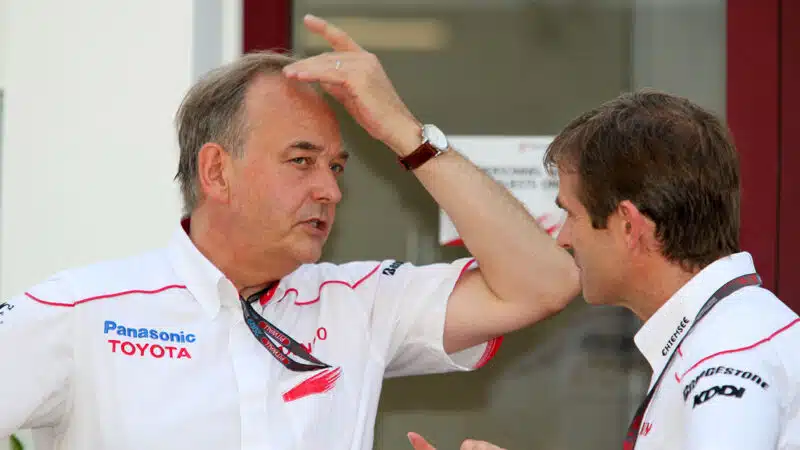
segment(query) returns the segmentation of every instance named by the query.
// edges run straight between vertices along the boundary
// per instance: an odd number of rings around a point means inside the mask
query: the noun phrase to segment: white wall
[[[8,8],[10,0],[0,0],[0,90],[2,90],[4,86],[5,76],[5,56],[7,53],[6,49],[9,41],[8,36]],[[0,130],[0,136],[2,136],[2,130]]]
[[[239,38],[238,1],[224,1],[192,0],[113,2],[105,0],[0,0],[5,10],[0,16],[0,85],[5,91],[5,112],[0,179],[0,296],[7,297],[61,269],[138,252],[164,243],[177,223],[180,211],[179,191],[173,180],[177,157],[172,120],[183,94],[198,74],[232,57]]]
[[[0,0],[0,87],[5,93],[0,162],[0,299],[17,293],[59,270],[104,259],[120,257],[164,245],[178,222],[181,207],[177,184],[173,181],[178,155],[172,121],[183,94],[200,73],[238,55],[241,38],[240,0],[151,0],[122,1],[94,0]]]
[[[179,199],[172,178],[177,156],[171,123],[175,108],[192,77],[192,6],[191,2],[148,0],[132,2],[37,0],[11,0],[7,24],[9,37],[6,59],[5,129],[3,146],[0,221],[0,292],[4,298],[60,269],[138,251],[145,247],[158,245],[165,240],[179,215]]]

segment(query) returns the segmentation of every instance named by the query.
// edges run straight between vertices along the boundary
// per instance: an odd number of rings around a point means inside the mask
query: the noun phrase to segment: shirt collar
[[[739,276],[756,272],[750,253],[742,252],[721,258],[704,268],[685,284],[663,305],[653,315],[634,336],[634,342],[656,373],[660,373],[667,359],[691,324],[704,304],[720,287]]]
[[[238,292],[230,280],[210,261],[200,252],[191,240],[188,234],[189,224],[189,219],[183,219],[180,226],[176,229],[169,243],[168,250],[173,267],[177,274],[183,281],[191,294],[198,301],[205,312],[211,317],[215,317],[219,311],[221,306],[240,308]]]

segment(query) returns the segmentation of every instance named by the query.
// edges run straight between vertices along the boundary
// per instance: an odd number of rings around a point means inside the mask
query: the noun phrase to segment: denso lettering
[[[383,269],[382,274],[385,275],[389,275],[391,276],[395,274],[397,269],[404,263],[398,261],[394,261],[387,267]]]
[[[324,327],[319,327],[316,331],[315,336],[312,341],[304,343],[301,342],[300,344],[309,354],[313,353],[314,344],[318,341],[316,340],[322,341],[326,340],[328,336],[328,330]],[[291,351],[286,347],[282,345],[280,349],[283,354],[287,356],[291,356]]]

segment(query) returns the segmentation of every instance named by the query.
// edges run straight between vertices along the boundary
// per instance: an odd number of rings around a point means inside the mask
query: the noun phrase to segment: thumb
[[[413,432],[408,432],[407,436],[414,450],[437,450],[432,445],[425,440],[422,436],[418,434]]]

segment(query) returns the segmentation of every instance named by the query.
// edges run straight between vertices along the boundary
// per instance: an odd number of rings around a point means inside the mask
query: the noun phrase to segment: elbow
[[[553,314],[560,312],[573,300],[580,294],[580,275],[578,269],[570,256],[565,263],[553,268],[553,272],[548,275],[548,281],[542,295],[543,300],[548,310]]]

